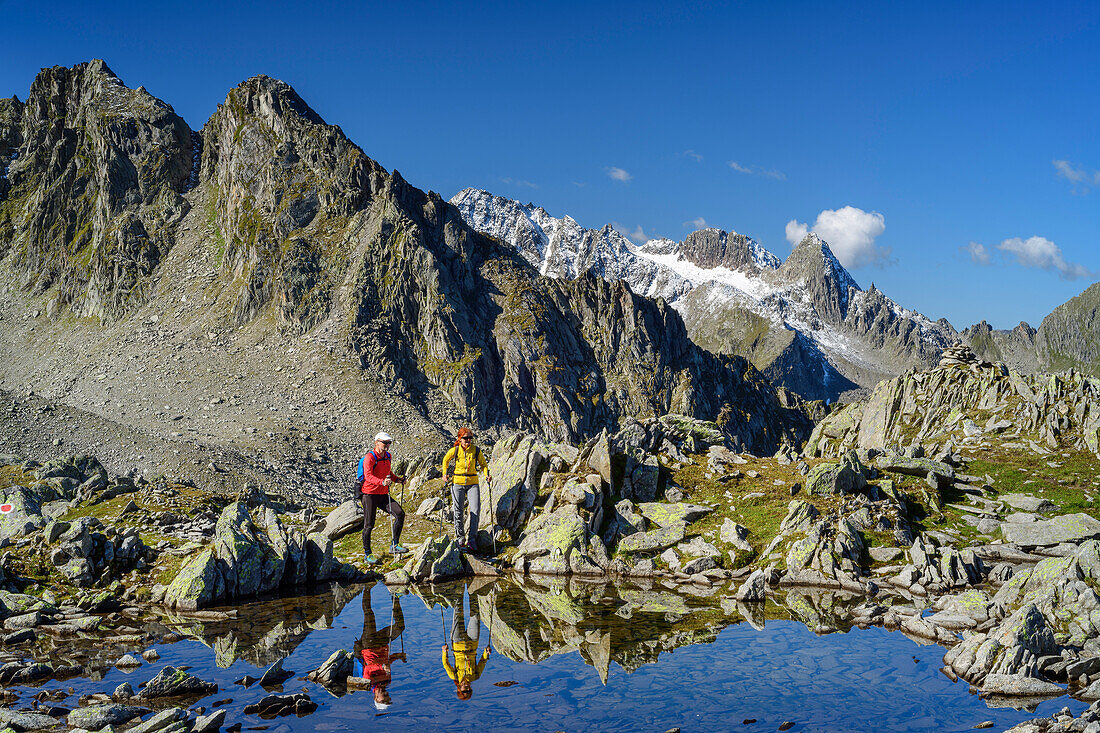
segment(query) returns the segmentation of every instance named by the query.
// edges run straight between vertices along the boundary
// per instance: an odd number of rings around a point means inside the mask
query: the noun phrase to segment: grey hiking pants
[[[470,615],[469,620],[464,620],[464,600],[460,598],[455,608],[450,638],[453,647],[460,642],[469,640],[477,644],[479,640],[480,624],[475,605],[475,599],[470,597]]]
[[[464,517],[464,501],[468,501],[470,516],[470,526],[468,538],[470,543],[476,543],[480,510],[480,492],[478,484],[460,485],[452,482],[451,489],[453,504],[453,514],[456,540],[461,541],[466,536],[463,531]]]

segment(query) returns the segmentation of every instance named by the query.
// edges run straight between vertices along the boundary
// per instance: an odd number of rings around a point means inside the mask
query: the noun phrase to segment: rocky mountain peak
[[[50,309],[69,304],[81,315],[113,316],[146,298],[150,275],[173,241],[171,229],[189,206],[181,197],[193,166],[192,132],[170,106],[142,89],[129,89],[100,59],[67,67],[43,68],[32,84],[15,125],[13,114],[21,106],[12,101],[0,115],[0,147],[9,151],[0,207],[0,254],[13,253],[13,264],[23,276],[22,286],[55,289]]]
[[[835,322],[843,321],[847,313],[851,292],[862,292],[860,287],[835,256],[827,243],[814,232],[810,232],[802,239],[776,273],[777,279],[787,282],[801,282],[806,288],[819,312],[828,320]]]
[[[214,199],[215,223],[226,246],[222,267],[240,287],[234,295],[233,313],[240,322],[250,318],[275,295],[284,305],[282,314],[289,322],[307,326],[328,309],[327,291],[318,282],[332,276],[324,264],[334,245],[334,235],[381,184],[384,172],[335,126],[330,126],[285,82],[262,75],[250,78],[231,90],[203,128],[202,179]]]
[[[763,269],[775,269],[780,262],[750,238],[735,232],[728,232],[715,228],[707,228],[693,232],[687,236],[678,249],[684,258],[700,267],[708,269],[719,267],[750,272],[758,272]]]
[[[1013,332],[1018,334],[1023,337],[1032,338],[1037,334],[1036,330],[1025,321],[1021,321],[1013,330]]]
[[[281,118],[297,117],[315,125],[325,125],[324,121],[300,96],[291,86],[284,81],[261,74],[249,78],[232,89],[227,96],[226,105],[240,116],[249,115],[260,117],[275,126]]]
[[[637,246],[613,228],[585,229],[569,217],[555,218],[532,204],[524,204],[468,188],[452,199],[465,220],[475,229],[512,246],[544,274],[570,278],[585,273],[626,281],[634,292],[664,299],[683,316],[693,339],[715,352],[743,355],[770,377],[809,398],[833,398],[858,384],[872,385],[884,377],[902,372],[914,362],[927,366],[935,363],[941,350],[956,335],[949,323],[932,321],[897,304],[876,288],[865,294],[817,234],[808,234],[784,264],[750,237],[713,228],[693,232],[682,242],[660,238]]]

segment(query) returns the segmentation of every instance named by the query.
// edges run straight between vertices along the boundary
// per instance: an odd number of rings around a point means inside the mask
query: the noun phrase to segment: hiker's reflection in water
[[[392,679],[391,672],[391,665],[394,660],[407,661],[405,653],[390,654],[390,645],[403,634],[405,628],[404,619],[399,600],[396,595],[391,595],[391,623],[379,630],[371,603],[371,592],[368,590],[363,593],[364,626],[361,638],[356,644],[356,663],[362,668],[359,676],[368,681],[374,698],[374,703],[377,709],[384,710],[390,706],[391,700],[387,688]]]
[[[453,605],[453,614],[450,638],[455,660],[454,666],[450,663],[447,644],[442,645],[442,663],[449,677],[455,682],[458,699],[469,700],[472,695],[472,682],[480,677],[492,649],[488,644],[478,662],[477,653],[479,643],[480,625],[476,609],[476,594],[471,594],[469,598],[470,614],[469,621],[465,622],[463,584],[459,584],[457,593],[449,597]]]

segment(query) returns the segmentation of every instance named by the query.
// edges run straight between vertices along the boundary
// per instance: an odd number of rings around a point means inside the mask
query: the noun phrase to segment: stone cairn
[[[938,366],[943,367],[954,365],[960,365],[967,366],[980,364],[979,360],[970,347],[960,341],[956,340],[953,345],[943,350]]]

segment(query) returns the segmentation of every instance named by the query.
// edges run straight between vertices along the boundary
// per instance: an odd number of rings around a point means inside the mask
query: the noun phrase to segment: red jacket
[[[361,492],[365,494],[389,494],[389,487],[383,483],[387,477],[397,481],[399,478],[391,472],[391,458],[388,452],[381,457],[377,459],[373,450],[368,452],[364,458],[360,459],[358,471],[358,478],[361,482]]]

